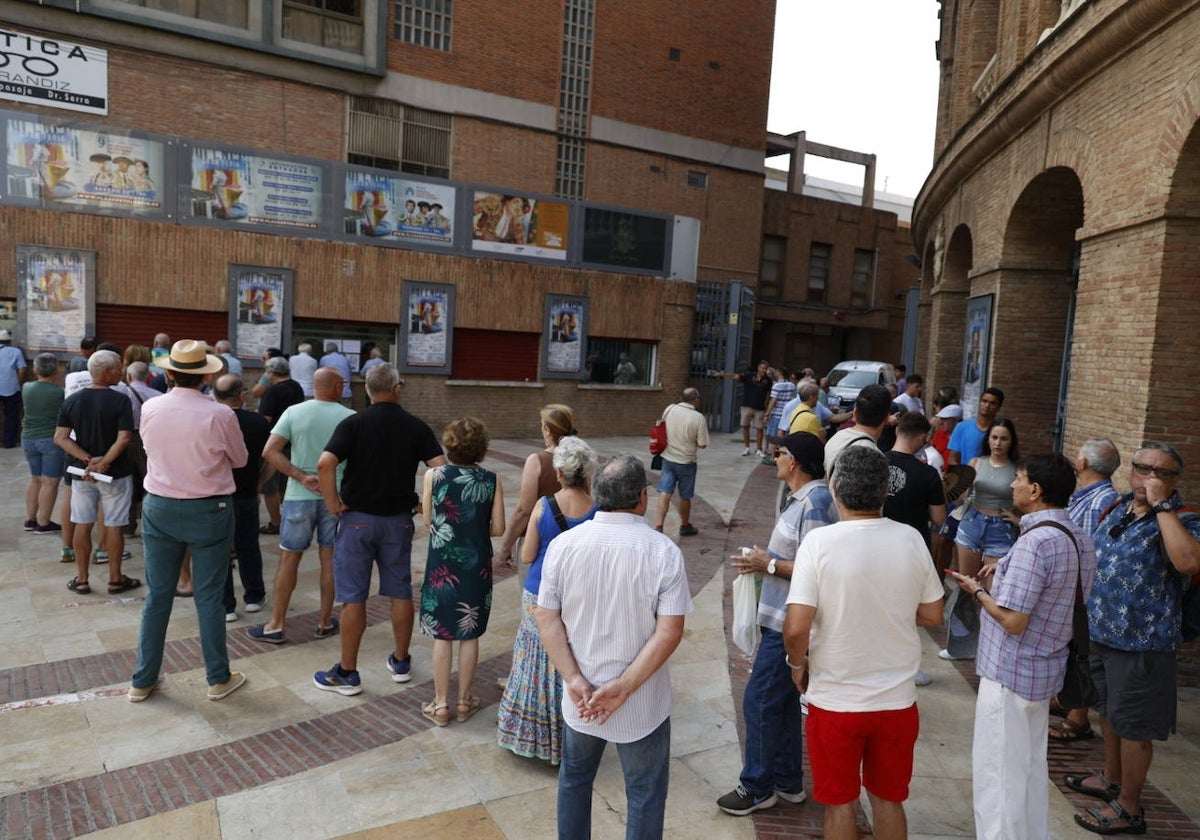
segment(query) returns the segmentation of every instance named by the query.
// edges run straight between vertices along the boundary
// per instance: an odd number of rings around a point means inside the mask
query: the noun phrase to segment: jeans
[[[234,531],[234,512],[230,496],[221,496],[190,500],[171,499],[148,493],[143,508],[143,543],[147,593],[139,636],[137,665],[131,682],[135,688],[145,688],[155,684],[161,670],[166,634],[185,551],[191,548],[195,604],[207,680],[210,686],[227,682],[230,678],[222,595],[229,568],[229,550]]]
[[[803,724],[798,693],[785,658],[783,638],[780,632],[763,627],[761,641],[744,694],[743,709],[745,724],[745,762],[740,778],[741,785],[749,792],[756,795],[769,794],[776,789],[795,794],[803,789],[802,749],[803,745]]]
[[[625,780],[627,804],[626,840],[644,840],[662,837],[669,778],[670,722],[668,717],[658,728],[640,740],[616,745]],[[591,836],[591,812],[593,784],[601,759],[608,742],[603,739],[580,733],[565,724],[563,736],[563,755],[560,769],[557,802],[558,837],[562,840],[588,840]]]
[[[256,495],[252,497],[232,499],[235,523],[233,541],[233,546],[237,554],[237,566],[243,589],[244,603],[261,603],[267,597],[263,577],[263,565],[259,539],[259,503]],[[226,576],[223,597],[223,605],[226,613],[235,611],[237,603],[234,588],[234,569],[230,566]]]

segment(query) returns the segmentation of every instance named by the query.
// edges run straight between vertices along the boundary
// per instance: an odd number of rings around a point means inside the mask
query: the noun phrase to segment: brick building
[[[1190,0],[1032,0],[1001,4],[963,0],[943,0],[938,53],[941,69],[935,165],[914,206],[914,237],[923,257],[918,366],[929,371],[933,384],[962,383],[976,323],[984,334],[982,381],[1006,390],[1004,412],[1015,420],[1026,453],[1058,446],[1071,453],[1089,436],[1110,436],[1127,459],[1143,440],[1167,440],[1178,447],[1193,474],[1200,461],[1200,437],[1191,429],[1197,406],[1195,326],[1200,307],[1195,285],[1200,247],[1200,58],[1191,47],[1200,36],[1200,3]],[[1185,472],[1181,491],[1195,502],[1200,484]],[[1190,680],[1197,680],[1199,658],[1194,651],[1184,659]],[[987,310],[990,295],[990,317],[967,326],[968,308],[981,317]],[[1127,488],[1124,468],[1115,478],[1120,489]]]
[[[0,0],[0,34],[15,57],[0,74],[2,84],[23,60],[24,76],[45,78],[65,65],[70,44],[105,58],[103,106],[65,110],[61,98],[9,96],[14,88],[0,84],[6,170],[0,197],[0,250],[11,269],[0,274],[0,299],[25,300],[44,322],[80,326],[86,310],[102,340],[148,343],[155,332],[237,341],[240,356],[285,321],[288,342],[337,340],[360,355],[369,341],[406,369],[407,401],[435,426],[465,412],[484,416],[495,435],[536,434],[536,407],[560,401],[576,407],[582,432],[636,433],[687,380],[697,283],[754,283],[759,269],[764,142],[774,11],[771,0],[746,4],[735,17],[672,0],[493,4],[422,0],[48,0],[41,4]],[[612,385],[611,372],[619,353],[628,353],[639,370],[633,384]],[[59,300],[67,276],[76,278],[77,295]],[[76,339],[59,328],[64,351]]]

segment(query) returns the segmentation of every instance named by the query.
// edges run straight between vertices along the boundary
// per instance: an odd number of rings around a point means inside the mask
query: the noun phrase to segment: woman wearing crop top
[[[980,454],[968,463],[975,471],[974,500],[960,523],[955,541],[955,567],[962,575],[977,576],[984,565],[995,563],[1009,551],[1017,536],[1013,506],[1012,482],[1015,478],[1016,463],[1019,458],[1017,433],[1011,419],[996,418],[990,427],[983,441]],[[938,654],[944,659],[974,659],[978,625],[978,607],[972,603],[953,606],[947,649]]]

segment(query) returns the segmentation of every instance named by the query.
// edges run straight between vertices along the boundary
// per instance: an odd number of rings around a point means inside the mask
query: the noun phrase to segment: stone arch
[[[953,229],[947,241],[943,236],[937,280],[931,289],[930,325],[926,375],[926,393],[933,396],[944,384],[961,388],[962,352],[965,329],[966,302],[970,283],[969,276],[974,260],[973,238],[969,227],[960,223]],[[941,234],[944,230],[943,223],[940,219],[934,230]]]
[[[1176,192],[1176,180],[1185,151],[1185,147],[1193,134],[1193,128],[1200,119],[1200,72],[1196,72],[1182,89],[1170,111],[1153,153],[1154,157],[1148,171],[1146,196],[1147,210],[1152,213],[1163,212],[1174,213],[1172,195]]]

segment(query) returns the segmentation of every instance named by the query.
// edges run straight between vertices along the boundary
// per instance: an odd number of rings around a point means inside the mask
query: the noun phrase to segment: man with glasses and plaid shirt
[[[1147,832],[1140,796],[1152,761],[1154,740],[1166,740],[1176,725],[1176,658],[1181,639],[1180,597],[1187,576],[1200,572],[1200,518],[1184,512],[1176,486],[1183,469],[1183,459],[1169,443],[1145,443],[1131,458],[1130,489],[1101,520],[1094,534],[1098,562],[1097,575],[1087,603],[1091,641],[1090,658],[1098,692],[1105,748],[1104,773],[1067,774],[1063,781],[1075,791],[1107,801],[1102,807],[1081,810],[1074,819],[1083,829],[1102,834]]]

